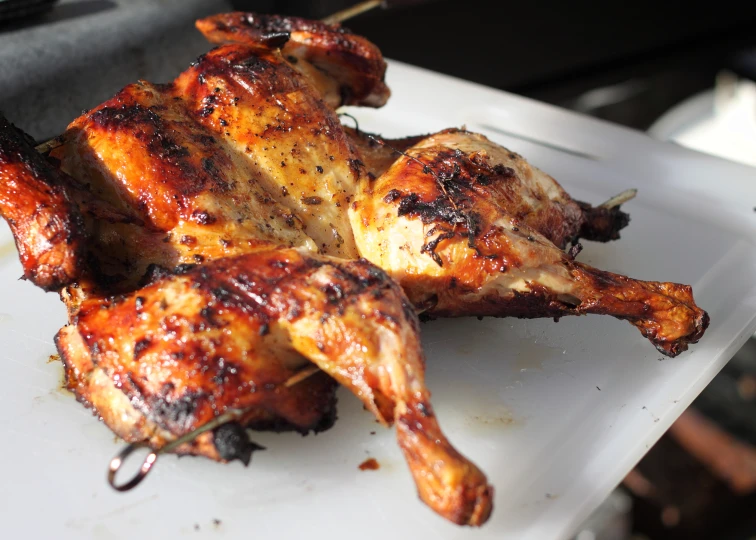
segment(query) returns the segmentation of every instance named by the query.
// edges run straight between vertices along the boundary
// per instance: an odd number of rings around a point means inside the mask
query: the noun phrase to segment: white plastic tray
[[[565,539],[627,473],[756,328],[756,212],[756,171],[651,139],[647,136],[513,96],[392,62],[387,79],[395,95],[384,110],[355,110],[363,128],[394,137],[466,124],[519,152],[556,177],[574,197],[597,203],[626,188],[639,187],[638,198],[626,206],[633,220],[617,243],[588,245],[579,258],[602,268],[641,278],[692,283],[698,303],[710,312],[712,324],[701,342],[675,360],[664,358],[628,323],[595,316],[549,320],[445,320],[422,327],[434,406],[449,438],[486,471],[496,488],[494,517],[480,531],[454,527],[419,503],[392,431],[382,429],[348,392],[340,392],[339,419],[334,429],[316,436],[259,434],[254,439],[269,450],[255,454],[249,468],[189,458],[164,457],[148,480],[130,494],[114,493],[105,482],[105,465],[122,444],[68,394],[60,389],[62,366],[47,359],[55,352],[52,337],[66,317],[57,298],[17,279],[22,273],[13,251],[4,248],[0,262],[0,365],[4,376],[0,402],[3,408],[0,507],[4,537],[73,539],[194,538],[444,538]],[[586,158],[480,128],[483,124],[593,156]],[[380,470],[361,472],[357,466],[369,456],[378,459]]]

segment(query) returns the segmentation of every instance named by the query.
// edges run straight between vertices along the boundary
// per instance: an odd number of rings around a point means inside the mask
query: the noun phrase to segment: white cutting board
[[[0,506],[4,538],[107,539],[162,538],[325,538],[565,539],[616,485],[756,329],[756,170],[652,140],[644,135],[507,94],[392,62],[387,76],[394,95],[384,110],[354,110],[364,129],[400,136],[466,124],[515,150],[557,178],[573,197],[597,203],[629,187],[639,188],[638,198],[625,206],[633,219],[619,241],[604,245],[588,243],[579,260],[638,278],[692,283],[698,303],[710,312],[712,324],[701,342],[676,359],[663,358],[630,324],[605,317],[564,318],[557,324],[550,320],[443,320],[422,326],[429,384],[437,414],[451,441],[485,470],[496,489],[494,517],[480,530],[464,529],[445,522],[420,503],[392,432],[381,428],[348,392],[340,392],[339,420],[333,430],[314,436],[259,434],[253,438],[269,450],[255,454],[251,466],[223,465],[196,458],[162,457],[151,477],[131,493],[115,493],[105,482],[106,464],[123,444],[60,388],[62,366],[47,359],[55,350],[51,338],[66,318],[57,298],[17,279],[22,273],[13,251],[5,248],[0,259],[0,365],[4,376],[0,402],[3,407]],[[594,156],[590,159],[480,128],[483,124]],[[357,466],[370,456],[381,464],[378,471],[360,471]]]

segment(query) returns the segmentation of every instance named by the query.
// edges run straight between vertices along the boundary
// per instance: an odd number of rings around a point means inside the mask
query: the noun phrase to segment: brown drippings
[[[370,470],[377,470],[380,468],[380,464],[378,462],[375,458],[368,458],[363,462],[359,465],[359,469],[363,471]]]
[[[74,397],[75,395],[73,391],[69,387],[65,368],[61,362],[61,368],[59,382],[57,389],[57,393],[61,395]],[[47,363],[59,362],[62,360],[58,354],[53,354],[48,357]]]

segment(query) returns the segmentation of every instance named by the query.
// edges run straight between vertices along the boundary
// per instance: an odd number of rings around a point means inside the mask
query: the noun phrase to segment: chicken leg
[[[458,524],[481,525],[491,512],[493,491],[482,472],[451,446],[438,426],[423,379],[424,367],[417,318],[402,291],[385,273],[364,260],[347,262],[290,249],[279,249],[217,260],[167,276],[130,295],[86,300],[56,340],[67,368],[69,386],[83,402],[90,404],[116,434],[131,442],[146,441],[157,448],[199,427],[229,409],[243,409],[242,426],[281,421],[303,431],[321,428],[332,420],[333,396],[328,377],[319,376],[288,388],[282,384],[310,361],[356,394],[384,425],[397,424],[397,437],[416,482],[420,498],[441,515]],[[177,450],[221,460],[249,454],[243,447],[230,451],[214,443],[214,433],[206,433]]]
[[[350,207],[350,217],[360,253],[399,282],[414,305],[429,317],[473,316],[559,317],[563,315],[591,313],[606,314],[630,321],[665,355],[675,356],[700,339],[708,324],[708,315],[695,304],[690,286],[669,283],[643,282],[592,268],[574,261],[574,256],[559,248],[581,237],[604,239],[612,236],[623,221],[616,210],[588,209],[571,200],[555,181],[528,164],[522,158],[476,134],[460,130],[447,130],[418,142],[376,180],[362,182],[358,198]]]

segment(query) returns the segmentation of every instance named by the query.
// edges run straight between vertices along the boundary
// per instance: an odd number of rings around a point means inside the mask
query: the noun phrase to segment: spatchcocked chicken
[[[391,141],[342,126],[335,109],[341,105],[382,106],[390,94],[383,80],[386,66],[376,46],[338,26],[292,18],[233,13],[198,20],[197,27],[217,46],[169,84],[135,83],[73,121],[47,156],[37,153],[31,140],[2,118],[0,122],[0,211],[12,228],[26,278],[46,290],[59,291],[69,311],[69,323],[56,337],[71,390],[123,439],[161,448],[231,410],[243,411],[237,421],[200,435],[175,451],[220,460],[247,459],[254,446],[243,428],[323,430],[334,421],[336,382],[350,388],[382,424],[393,425],[422,500],[444,517],[458,524],[481,525],[491,512],[493,492],[482,472],[451,446],[438,427],[424,382],[417,313],[425,317],[486,316],[549,317],[588,313],[607,314],[630,321],[663,353],[674,356],[702,337],[709,317],[694,304],[690,287],[671,283],[645,282],[598,270],[575,260],[577,239],[613,241],[630,218],[617,207],[596,207],[571,199],[554,179],[483,136],[460,129]],[[314,363],[321,371],[292,385],[286,383]]]

